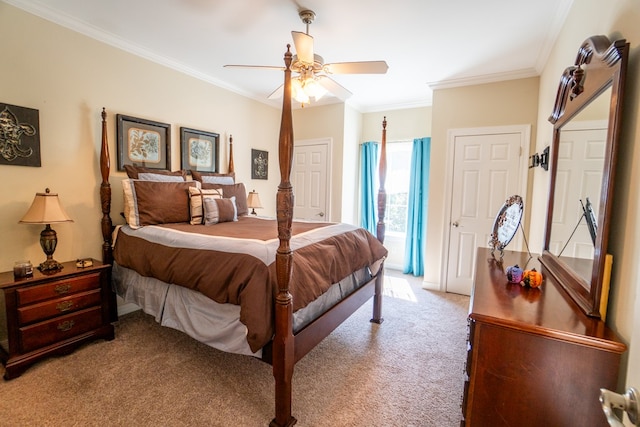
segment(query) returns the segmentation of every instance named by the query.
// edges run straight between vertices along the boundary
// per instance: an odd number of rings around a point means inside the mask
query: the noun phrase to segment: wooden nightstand
[[[113,299],[108,280],[109,265],[93,260],[93,266],[78,269],[75,261],[64,263],[62,270],[53,274],[44,274],[34,268],[33,277],[24,279],[14,279],[13,271],[0,273],[0,359],[5,365],[4,379],[8,380],[19,376],[32,364],[48,356],[68,354],[80,345],[92,340],[102,338],[108,340],[114,339],[114,329],[111,323],[110,310]]]

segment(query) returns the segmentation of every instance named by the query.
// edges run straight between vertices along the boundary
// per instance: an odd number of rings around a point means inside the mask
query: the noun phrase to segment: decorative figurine
[[[507,267],[506,271],[506,275],[509,283],[514,283],[518,284],[522,282],[523,278],[523,270],[516,264],[517,265]]]
[[[532,288],[537,288],[541,285],[543,278],[542,274],[535,269],[529,270],[525,270],[523,274],[522,282],[524,286],[528,286]]]

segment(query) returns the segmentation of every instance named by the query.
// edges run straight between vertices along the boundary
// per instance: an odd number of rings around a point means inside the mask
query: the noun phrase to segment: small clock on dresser
[[[13,271],[0,273],[0,359],[5,366],[4,378],[8,380],[19,376],[32,364],[48,356],[67,354],[83,343],[100,338],[110,340],[114,338],[114,330],[111,320],[112,293],[108,281],[109,265],[92,259],[91,266],[82,266],[90,263],[77,265],[76,261],[63,263],[63,269],[51,274],[44,274],[35,268],[31,277],[16,279]]]

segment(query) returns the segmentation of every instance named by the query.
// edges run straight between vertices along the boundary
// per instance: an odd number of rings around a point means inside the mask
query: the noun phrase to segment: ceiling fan
[[[385,61],[372,61],[329,63],[325,63],[321,56],[314,53],[313,37],[309,35],[309,26],[314,20],[316,15],[313,11],[304,9],[298,12],[302,22],[306,24],[306,33],[291,31],[296,53],[291,64],[291,70],[298,74],[292,77],[292,96],[304,105],[309,102],[309,98],[313,97],[316,101],[328,92],[344,101],[353,94],[327,75],[334,74],[385,74],[389,68]],[[224,67],[259,68],[284,70],[284,67],[253,65],[225,65]],[[269,95],[268,99],[274,99],[283,96],[283,85]]]

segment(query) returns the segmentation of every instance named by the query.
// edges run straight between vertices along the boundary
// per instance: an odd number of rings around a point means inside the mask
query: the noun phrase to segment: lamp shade
[[[35,197],[29,209],[20,221],[20,223],[35,224],[46,224],[66,222],[73,222],[60,203],[57,193],[51,193],[49,189],[47,188],[44,193],[36,193]]]
[[[256,215],[255,208],[262,208],[261,201],[260,201],[258,193],[254,190],[250,192],[249,193],[247,199],[247,206],[252,209],[251,213],[252,215]]]
[[[251,191],[248,196],[247,201],[247,206],[250,208],[262,208],[261,202],[259,198],[259,194],[255,191]]]

